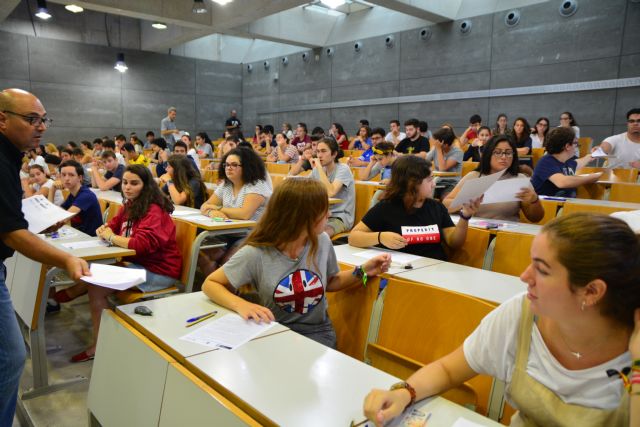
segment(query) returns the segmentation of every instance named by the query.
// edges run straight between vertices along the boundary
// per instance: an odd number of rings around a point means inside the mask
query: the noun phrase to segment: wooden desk
[[[116,314],[170,355],[179,362],[184,362],[184,358],[216,349],[188,341],[181,340],[180,337],[190,332],[193,328],[185,328],[187,319],[217,310],[218,314],[212,318],[201,323],[200,326],[218,319],[231,311],[213,303],[203,292],[195,292],[187,294],[180,294],[169,297],[120,306],[116,307]],[[142,316],[134,313],[135,308],[143,304],[153,311],[153,316]],[[262,337],[289,330],[285,326],[278,324],[261,335]]]
[[[22,394],[21,399],[25,400],[53,392],[75,383],[85,381],[87,378],[79,378],[53,383],[49,382],[44,321],[48,296],[48,290],[56,275],[61,273],[61,269],[49,267],[28,258],[21,254],[16,252],[11,262],[11,269],[6,279],[10,291],[15,311],[20,321],[28,330],[28,338],[33,368],[33,387]],[[85,260],[104,263],[113,263],[122,257],[135,255],[135,251],[114,246],[110,247],[104,246],[72,250],[64,247],[61,243],[83,242],[87,241],[98,240],[68,226],[64,226],[62,231],[67,230],[72,230],[73,236],[52,239],[37,235],[58,249],[72,254]]]
[[[518,294],[526,291],[526,285],[517,277],[447,262],[443,262],[423,268],[398,273],[396,277],[461,293],[485,300],[496,304],[500,304]]]
[[[255,340],[232,352],[226,351],[211,352],[187,358],[187,367],[212,387],[219,387],[218,391],[253,417],[266,425],[295,426],[347,426],[353,421],[357,423],[363,420],[362,407],[365,395],[373,388],[387,388],[399,379],[290,331],[260,340]],[[417,403],[417,407],[433,413],[428,426],[451,426],[459,416],[483,425],[498,426],[495,422],[438,397]],[[399,426],[398,418],[390,426]]]
[[[392,255],[392,263],[391,267],[387,273],[387,275],[392,275],[408,271],[404,266],[398,263],[393,264],[393,255],[396,254],[401,255],[401,252],[380,248],[360,248],[346,244],[334,246],[335,253],[339,262],[353,266],[360,265],[367,261],[367,259],[353,254],[365,251],[369,249],[373,249],[386,252]],[[412,270],[420,269],[440,263],[445,262],[440,260],[423,257],[416,261],[411,262]]]

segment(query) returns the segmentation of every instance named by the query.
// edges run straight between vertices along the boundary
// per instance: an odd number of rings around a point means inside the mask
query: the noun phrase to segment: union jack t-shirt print
[[[288,313],[306,314],[319,304],[324,295],[324,287],[320,278],[316,273],[305,269],[300,269],[291,273],[280,280],[274,291],[273,298],[275,304]]]

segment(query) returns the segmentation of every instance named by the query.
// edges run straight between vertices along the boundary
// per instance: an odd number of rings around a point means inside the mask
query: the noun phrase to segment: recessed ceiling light
[[[341,6],[346,3],[346,0],[321,0],[321,4],[322,3],[333,9],[337,8],[337,7]]]
[[[204,5],[204,0],[194,0],[192,11],[193,13],[198,14],[204,14],[208,12],[208,11],[205,4]]]
[[[52,16],[49,12],[46,4],[46,0],[37,0],[37,11],[34,15],[43,20],[47,20],[51,18]]]
[[[167,28],[167,25],[163,23],[159,22],[154,22],[152,25],[152,27],[156,29],[163,30]]]
[[[114,68],[115,69],[122,73],[126,72],[128,68],[125,62],[124,57],[124,53],[118,53],[117,56],[117,60],[115,65]]]
[[[73,4],[70,4],[65,6],[65,9],[73,13],[79,13],[84,11],[85,10],[81,7],[77,5]]]
[[[218,4],[222,6],[223,6],[231,2],[233,0],[212,0],[213,2]]]

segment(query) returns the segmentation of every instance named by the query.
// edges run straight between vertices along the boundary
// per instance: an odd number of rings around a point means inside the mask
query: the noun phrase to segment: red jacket
[[[126,236],[126,230],[127,222],[124,213],[124,205],[107,225],[118,235],[130,238],[128,248],[137,251],[135,256],[126,257],[126,261],[141,265],[149,271],[174,278],[179,279],[181,275],[182,263],[182,257],[178,249],[176,241],[176,229],[170,214],[154,203],[150,207],[147,213],[144,217],[133,224],[128,236]]]

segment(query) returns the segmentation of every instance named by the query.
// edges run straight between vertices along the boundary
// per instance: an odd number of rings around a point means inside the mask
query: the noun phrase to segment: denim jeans
[[[6,269],[4,263],[0,263],[0,427],[11,426],[13,422],[21,373],[25,364],[26,352],[25,345],[20,331],[5,281],[6,277]]]

